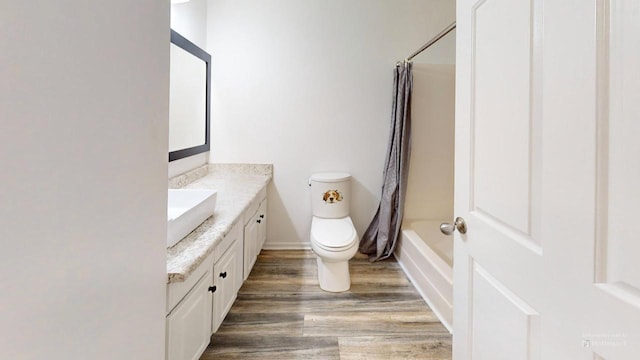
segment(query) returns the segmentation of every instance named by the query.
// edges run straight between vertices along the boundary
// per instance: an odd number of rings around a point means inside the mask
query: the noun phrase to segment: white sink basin
[[[182,239],[197,227],[214,213],[217,195],[217,190],[187,189],[168,189],[168,196],[167,219],[167,247],[171,247]]]

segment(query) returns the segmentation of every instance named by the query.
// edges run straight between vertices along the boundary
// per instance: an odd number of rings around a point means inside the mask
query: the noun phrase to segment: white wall
[[[166,187],[168,134],[169,3],[161,1],[70,1],[2,2],[0,8],[0,160],[2,167],[0,182],[0,359],[164,359],[166,260]]]
[[[376,210],[379,201],[390,117],[393,68],[395,62],[411,54],[455,18],[455,0],[416,1],[410,0],[336,0],[314,1],[282,0],[260,1],[210,0],[208,4],[208,46],[213,58],[212,121],[212,162],[274,163],[274,180],[269,191],[269,209],[270,221],[266,247],[299,247],[308,244],[311,215],[310,202],[307,180],[312,173],[320,171],[347,171],[354,175],[352,217],[360,234],[364,231]]]
[[[206,49],[207,43],[207,0],[190,0],[190,1],[171,5],[171,28],[179,33],[201,48]]]
[[[428,50],[425,50],[414,57],[412,60],[415,64],[455,64],[456,30],[455,28],[447,34],[429,47]]]
[[[203,49],[207,50],[207,0],[192,0],[188,2],[171,5],[171,21],[170,19],[171,28],[179,33]],[[168,177],[170,178],[191,170],[207,163],[209,158],[209,153],[199,154],[170,162],[168,168]]]
[[[413,68],[412,125],[412,147],[405,212],[405,221],[420,219],[451,220],[453,216],[454,178],[454,126],[455,104],[455,66],[451,64],[425,64],[415,61]]]

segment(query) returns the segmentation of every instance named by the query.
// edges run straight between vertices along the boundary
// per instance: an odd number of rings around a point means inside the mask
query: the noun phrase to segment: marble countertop
[[[167,265],[168,283],[184,281],[212,252],[217,245],[238,221],[242,221],[242,215],[255,197],[272,179],[272,165],[240,164],[208,164],[184,174],[171,179],[168,188],[218,189],[215,213],[187,236],[172,247],[167,249]]]

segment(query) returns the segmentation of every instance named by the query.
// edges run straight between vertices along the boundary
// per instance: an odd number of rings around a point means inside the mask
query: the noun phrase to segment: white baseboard
[[[281,242],[273,242],[267,241],[263,246],[263,250],[308,250],[312,248],[309,242],[303,243]]]

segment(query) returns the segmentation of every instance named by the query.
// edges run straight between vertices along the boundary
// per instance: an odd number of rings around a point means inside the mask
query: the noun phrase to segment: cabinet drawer
[[[243,214],[244,218],[244,220],[243,224],[247,224],[257,212],[261,202],[266,198],[266,187],[263,187],[254,198]]]
[[[230,246],[234,240],[235,236],[233,235],[234,231],[238,224],[235,224],[231,229],[227,235],[222,239],[220,241],[215,247],[213,251],[213,264],[217,263]]]

